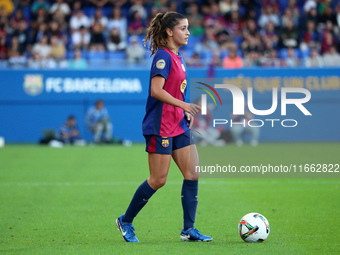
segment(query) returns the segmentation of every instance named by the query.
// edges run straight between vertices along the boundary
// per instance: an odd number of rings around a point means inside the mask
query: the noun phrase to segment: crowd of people
[[[203,0],[196,1],[192,0],[171,1],[167,0],[152,1],[146,0],[35,0],[1,0],[0,5],[0,67],[59,68],[79,69],[88,67],[88,60],[95,58],[114,60],[108,63],[113,64],[116,59],[125,59],[127,63],[142,63],[150,57],[143,43],[143,38],[152,18],[159,12],[176,11],[184,14],[189,20],[190,37],[188,45],[182,48],[189,66],[200,67],[211,65],[227,68],[256,67],[260,66],[271,67],[297,67],[301,66],[312,67],[340,66],[340,1],[336,0]]]

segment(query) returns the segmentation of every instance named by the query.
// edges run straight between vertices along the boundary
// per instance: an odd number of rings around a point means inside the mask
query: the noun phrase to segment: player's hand
[[[186,112],[192,115],[193,116],[198,113],[201,109],[201,107],[199,105],[191,103],[192,104],[186,103],[184,108],[183,108],[185,112]]]
[[[185,112],[186,117],[189,123],[189,129],[191,129],[194,122],[194,116],[189,113]]]

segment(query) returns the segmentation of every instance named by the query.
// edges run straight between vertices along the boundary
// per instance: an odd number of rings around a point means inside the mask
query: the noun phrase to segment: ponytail
[[[176,25],[178,25],[180,20],[185,19],[185,18],[186,17],[179,13],[175,12],[167,12],[165,13],[159,13],[155,16],[151,22],[150,26],[147,31],[144,40],[144,47],[149,39],[150,43],[150,44],[149,48],[151,52],[151,56],[153,56],[157,50],[163,47],[166,47],[167,43],[167,40],[168,36],[166,30],[168,28],[172,30],[173,30]]]

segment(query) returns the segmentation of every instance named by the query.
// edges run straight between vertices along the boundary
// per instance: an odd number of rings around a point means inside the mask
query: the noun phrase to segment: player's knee
[[[159,178],[155,179],[150,179],[150,183],[149,184],[151,187],[152,188],[155,190],[156,190],[164,186],[166,182],[167,179],[165,178]]]

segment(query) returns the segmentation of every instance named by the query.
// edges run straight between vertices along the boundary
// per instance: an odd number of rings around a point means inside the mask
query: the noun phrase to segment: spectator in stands
[[[299,36],[297,28],[294,27],[294,24],[292,20],[287,20],[286,23],[286,27],[282,28],[280,34],[280,36],[281,46],[286,48],[289,47],[297,47],[298,45],[298,36]]]
[[[43,61],[40,56],[38,52],[33,52],[35,53],[32,53],[28,61],[28,68],[33,69],[41,69],[46,67],[46,61]]]
[[[74,50],[74,55],[73,59],[69,61],[69,66],[68,64],[69,69],[85,69],[87,68],[87,64],[86,60],[82,58],[82,54],[79,48]]]
[[[196,52],[195,52],[192,57],[186,57],[186,62],[187,66],[194,67],[203,67],[203,64],[200,58],[198,53]]]
[[[108,23],[107,28],[110,32],[113,28],[117,28],[120,32],[120,37],[122,40],[126,40],[127,38],[127,19],[123,16],[122,15],[121,10],[119,7],[115,7],[112,11],[112,15],[109,20]]]
[[[321,52],[322,54],[329,51],[331,47],[336,45],[336,42],[334,38],[332,33],[327,31],[325,31],[321,44]]]
[[[300,62],[296,55],[295,54],[294,48],[291,47],[287,49],[287,58],[285,60],[285,66],[290,67],[296,67],[300,66]]]
[[[134,20],[135,12],[138,12],[141,19],[141,20],[145,21],[147,17],[147,13],[146,9],[143,5],[143,1],[141,0],[133,0],[131,1],[132,5],[129,10],[129,14]]]
[[[32,49],[32,53],[38,52],[42,59],[46,59],[49,58],[51,52],[51,48],[48,42],[47,36],[42,36],[40,42],[35,44],[34,45]]]
[[[306,60],[306,64],[305,62],[306,67],[323,67],[323,61],[321,57],[320,57],[318,52],[317,49],[313,48],[311,51],[310,55]]]
[[[86,27],[87,29],[90,25],[90,21],[89,19],[85,14],[84,16],[83,10],[79,9],[74,15],[73,14],[70,20],[70,27],[72,31],[73,32],[77,30],[82,26]]]
[[[2,62],[8,59],[8,49],[6,43],[6,37],[2,36],[0,36],[0,61]]]
[[[258,23],[261,28],[264,28],[269,21],[273,22],[273,23],[275,26],[276,27],[280,25],[280,20],[278,14],[276,13],[274,8],[270,5],[269,5],[266,7],[262,8],[262,12],[259,18]]]
[[[145,28],[146,30],[145,23],[142,19],[141,15],[139,11],[135,11],[132,16],[132,18],[130,24],[128,28],[128,34],[133,35],[141,35],[145,33]]]
[[[90,46],[90,50],[93,51],[104,51],[105,49],[105,41],[103,32],[103,28],[101,24],[99,23],[94,23],[92,27],[91,28],[91,33]]]
[[[32,36],[31,37],[31,42],[34,44],[40,41],[42,37],[47,35],[48,28],[46,23],[41,23],[37,29],[38,30],[31,31]]]
[[[90,24],[92,27],[96,24],[100,24],[100,25],[104,31],[106,29],[108,24],[108,20],[107,17],[103,16],[102,10],[101,8],[97,8],[94,15],[90,20]]]
[[[266,46],[269,46],[270,49],[275,48],[277,48],[279,40],[279,37],[275,29],[274,23],[270,21],[266,24],[265,28],[260,31],[262,38],[262,39]]]
[[[260,55],[258,51],[250,51],[245,53],[244,64],[245,67],[260,67],[262,64],[260,59]]]
[[[18,48],[19,46],[18,50],[20,53],[24,53],[29,42],[29,36],[27,28],[27,22],[24,20],[20,20],[19,24],[17,28],[12,35],[18,38],[18,44],[19,42]]]
[[[37,11],[32,17],[31,28],[34,34],[36,30],[37,31],[41,24],[48,24],[49,20],[49,16],[47,11],[43,8],[42,7],[37,10]]]
[[[107,45],[107,49],[110,51],[116,51],[125,50],[125,49],[127,46],[126,41],[121,39],[120,34],[120,32],[118,28],[112,28],[109,35]]]
[[[66,51],[65,47],[61,39],[60,41],[57,36],[52,36],[50,40],[51,42],[51,46],[50,57],[54,59],[55,61],[59,62],[65,59],[65,55]]]
[[[303,8],[305,12],[306,13],[310,12],[312,9],[316,9],[317,5],[317,4],[316,0],[306,0],[304,5]]]
[[[308,20],[312,20],[316,25],[318,22],[318,16],[316,7],[312,8],[310,8],[308,12],[305,13],[304,20],[304,24],[301,25],[303,25],[302,28],[305,29],[307,24]]]
[[[128,46],[126,51],[128,63],[140,63],[144,58],[146,52],[144,47],[138,42],[138,37],[136,36],[132,36],[130,40],[131,40],[131,42],[130,46]]]
[[[109,1],[107,0],[90,0],[88,1],[90,6],[92,7],[101,8],[105,6]]]
[[[324,53],[322,57],[323,61],[325,67],[339,67],[340,65],[340,54],[336,51],[336,47],[335,46],[331,46],[328,52]]]
[[[63,143],[68,144],[78,144],[81,139],[81,138],[78,126],[77,125],[75,116],[71,115],[67,118],[67,121],[60,127],[59,131],[60,139]]]
[[[19,45],[17,36],[16,38],[14,35],[11,39],[11,47],[9,51],[9,53],[8,66],[14,68],[22,68],[26,66],[26,57],[21,53],[18,50]]]
[[[337,20],[336,15],[333,11],[332,7],[328,3],[326,7],[324,9],[322,15],[320,15],[319,22],[320,23],[326,24],[327,21],[329,21],[334,25],[338,24],[337,23]]]
[[[243,61],[241,57],[239,56],[237,56],[237,49],[236,45],[233,45],[229,50],[229,56],[224,57],[223,62],[223,68],[227,69],[234,68],[242,68],[243,66]]]
[[[293,13],[292,9],[287,7],[285,10],[284,14],[281,18],[281,27],[286,27],[287,20],[292,20],[294,25],[294,27],[299,27],[299,23],[298,16],[294,16]]]
[[[262,59],[261,64],[262,66],[267,67],[280,67],[284,66],[284,63],[278,58],[276,49],[272,49],[269,53],[269,56]]]
[[[221,14],[220,11],[219,6],[217,3],[213,2],[212,1],[208,7],[208,13],[205,15],[203,24],[206,30],[210,28],[211,29],[215,29],[215,25],[216,21],[217,21],[222,24],[226,23],[224,18]]]
[[[66,16],[70,15],[71,11],[70,7],[69,7],[68,3],[65,3],[64,0],[56,0],[55,3],[53,3],[49,11],[50,11],[51,14],[55,13],[58,9],[59,10]]]
[[[297,4],[297,0],[289,0],[288,3],[287,8],[291,10],[292,14],[292,18],[295,23],[295,21],[296,19],[299,23],[300,14],[300,10],[298,5]],[[297,28],[300,25],[294,23]]]
[[[316,47],[319,43],[320,39],[320,35],[316,29],[316,25],[313,20],[308,20],[307,23],[307,29],[302,32],[301,35],[300,41],[301,41],[306,44],[306,46],[310,48],[312,47]]]
[[[202,36],[204,33],[203,20],[203,16],[199,11],[197,3],[193,2],[190,6],[190,12],[187,17],[190,25],[189,28],[189,30],[192,36]]]
[[[41,8],[42,8],[47,12],[49,9],[49,5],[47,1],[43,0],[38,0],[34,1],[32,8],[32,12],[35,13]]]
[[[69,27],[68,16],[65,16],[62,12],[61,10],[57,9],[52,15],[51,20],[52,18],[52,21],[57,23],[58,25],[59,30],[64,34],[68,34],[69,30]]]
[[[83,26],[81,26],[79,30],[75,31],[72,35],[72,44],[73,48],[77,48],[83,50],[87,50],[89,46],[91,38],[91,35],[87,28]]]
[[[113,129],[108,112],[104,105],[104,101],[100,100],[96,101],[95,106],[90,108],[87,113],[86,118],[86,123],[89,129],[93,134],[94,135],[93,139],[95,143],[99,143],[103,142],[107,143],[111,142],[112,134],[112,129]],[[104,133],[104,139],[101,138],[103,133]]]
[[[336,13],[337,27],[340,27],[340,3],[339,1],[336,7]]]
[[[262,51],[262,46],[261,41],[259,36],[254,36],[250,34],[245,34],[245,40],[242,42],[241,47],[243,52],[260,51]]]
[[[219,3],[220,13],[224,15],[230,15],[231,13],[235,11],[237,12],[239,11],[239,7],[238,2],[237,0],[220,0]]]
[[[17,30],[19,27],[20,22],[24,21],[26,24],[27,27],[28,25],[28,21],[25,17],[22,10],[20,9],[16,9],[18,10],[15,10],[14,14],[10,20],[10,25],[13,30]]]
[[[229,33],[236,36],[239,36],[241,33],[243,25],[241,20],[239,16],[239,12],[237,11],[232,11],[230,17],[226,23],[226,27]]]

